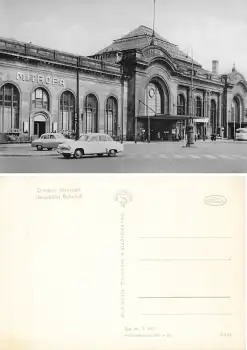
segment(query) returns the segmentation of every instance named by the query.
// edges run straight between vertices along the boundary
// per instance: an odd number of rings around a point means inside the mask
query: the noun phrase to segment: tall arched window
[[[42,88],[37,88],[32,94],[32,107],[33,109],[37,108],[41,108],[44,109],[49,110],[49,104],[50,106],[49,100],[49,96],[46,90]]]
[[[232,102],[231,115],[231,117],[232,121],[239,122],[240,120],[240,103],[239,99],[235,96]]]
[[[114,97],[110,97],[107,99],[106,108],[106,133],[112,136],[117,136],[118,127],[117,108],[117,101]]]
[[[66,91],[61,95],[60,102],[60,114],[61,128],[62,130],[75,131],[75,98],[72,92],[68,91]]]
[[[179,94],[177,100],[177,114],[180,115],[185,115],[185,99],[183,95],[181,94]]]
[[[3,85],[0,90],[0,130],[1,132],[5,132],[8,130],[12,128],[19,129],[19,116],[20,98],[18,89],[13,84],[7,83],[7,84]]]
[[[202,102],[200,97],[198,95],[196,98],[196,116],[201,117],[202,115]]]
[[[211,124],[213,133],[216,133],[217,122],[216,119],[216,102],[213,100],[211,100],[210,113]]]
[[[85,109],[84,107],[85,113],[84,112],[85,118],[85,127],[86,133],[90,133],[97,132],[97,128],[98,110],[98,103],[96,97],[92,94],[90,94],[86,96],[85,103]]]
[[[160,114],[164,113],[168,113],[168,93],[164,92],[160,84],[155,82],[152,82],[148,84],[146,94],[146,105],[148,106],[146,109],[146,114],[149,115],[154,115],[155,113]]]

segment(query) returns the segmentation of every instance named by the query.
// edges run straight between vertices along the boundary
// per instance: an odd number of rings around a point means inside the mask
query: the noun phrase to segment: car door
[[[106,142],[106,146],[107,152],[108,154],[108,151],[115,148],[115,143],[112,138],[108,135],[106,135],[106,140],[107,138]]]
[[[50,139],[50,135],[48,134],[44,134],[43,137],[42,144],[43,148],[50,148],[49,145]]]
[[[60,136],[53,134],[55,135],[50,135],[50,148],[57,148],[58,146],[61,142],[60,138],[58,137]]]
[[[101,153],[100,151],[99,140],[99,136],[97,135],[92,135],[89,139],[85,148],[84,151],[87,154],[94,154]]]
[[[39,136],[41,137],[37,139],[36,144],[36,145],[40,145],[43,146],[44,141],[44,137],[47,135],[42,134],[44,135]]]
[[[99,153],[107,153],[107,136],[105,135],[99,135],[99,151],[100,149]]]

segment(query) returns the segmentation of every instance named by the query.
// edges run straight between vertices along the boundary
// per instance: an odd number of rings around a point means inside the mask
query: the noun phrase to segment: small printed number
[[[228,332],[221,332],[220,335],[222,337],[232,337],[232,333]]]

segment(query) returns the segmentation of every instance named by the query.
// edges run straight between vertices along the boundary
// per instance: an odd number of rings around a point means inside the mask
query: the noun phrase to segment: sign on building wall
[[[16,79],[19,81],[45,84],[50,85],[54,85],[65,86],[65,82],[64,79],[62,79],[49,75],[46,76],[38,74],[31,73],[27,72],[28,73],[17,72]]]

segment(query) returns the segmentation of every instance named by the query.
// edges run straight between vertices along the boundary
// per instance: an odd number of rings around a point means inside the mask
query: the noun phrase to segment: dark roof
[[[107,47],[100,51],[94,55],[100,55],[104,53],[114,52],[126,50],[131,49],[142,49],[150,45],[152,40],[153,30],[145,26],[142,25],[137,28],[121,38],[113,41],[113,43]],[[155,45],[163,48],[170,54],[172,58],[184,61],[184,62],[192,63],[192,58],[185,53],[179,49],[177,45],[171,43],[159,35],[158,33],[154,32]],[[200,64],[194,61],[195,64],[201,66]]]

